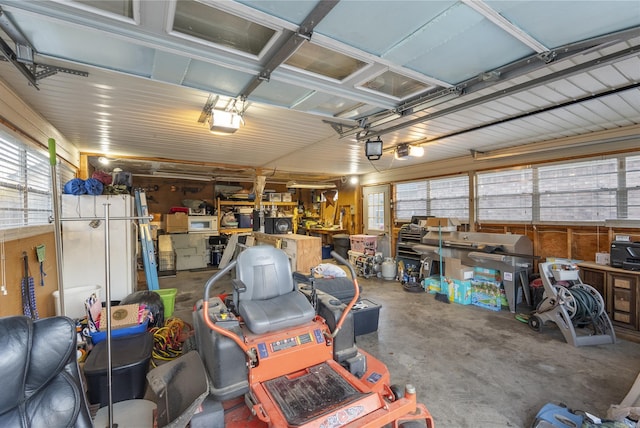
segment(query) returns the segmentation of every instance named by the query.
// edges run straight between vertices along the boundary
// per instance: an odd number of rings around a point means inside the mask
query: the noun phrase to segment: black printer
[[[611,243],[610,258],[610,264],[612,267],[616,267],[628,270],[640,271],[640,242],[620,241],[614,241]]]

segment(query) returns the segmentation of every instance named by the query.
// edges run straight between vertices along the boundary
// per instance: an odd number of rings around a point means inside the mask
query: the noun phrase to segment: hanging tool
[[[46,274],[44,271],[45,251],[46,248],[44,244],[43,244],[36,246],[36,255],[39,263],[40,273],[40,285],[43,286],[45,285],[44,280],[44,276],[45,278]]]
[[[23,252],[24,271],[24,275],[21,286],[23,309],[23,314],[33,319],[39,319],[36,303],[34,281],[32,276],[30,276],[29,267],[28,256],[26,252]]]

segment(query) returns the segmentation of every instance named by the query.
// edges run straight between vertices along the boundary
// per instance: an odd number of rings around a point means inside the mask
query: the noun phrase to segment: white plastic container
[[[94,292],[101,302],[101,286],[96,285],[94,286],[83,286],[64,289],[64,311],[61,310],[59,290],[54,291],[53,295],[55,303],[55,311],[56,315],[64,315],[73,319],[82,318],[86,315],[85,302]]]

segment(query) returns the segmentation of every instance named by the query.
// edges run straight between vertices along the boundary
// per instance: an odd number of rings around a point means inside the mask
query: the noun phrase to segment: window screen
[[[532,178],[533,174],[530,168],[477,174],[477,193],[478,221],[532,221],[532,203],[533,183]]]
[[[469,213],[468,196],[469,198],[468,176],[462,176],[452,177],[395,184],[395,221],[410,221],[413,215],[429,215],[439,217],[449,217],[464,220],[468,219]]]
[[[540,206],[540,221],[600,221],[617,218],[617,198],[618,180],[617,159],[606,159],[542,167],[538,168],[538,182]]]
[[[626,213],[620,213],[619,218],[640,219],[640,156],[631,156],[626,158],[625,167],[625,174],[624,176],[625,182],[624,190],[621,194],[621,205],[626,207]]]
[[[417,181],[415,182],[399,183],[395,185],[395,217],[396,221],[410,221],[413,215],[427,215],[427,181]]]
[[[442,217],[457,218],[461,220],[467,220],[469,216],[469,180],[467,176],[457,177],[429,180],[429,214],[438,217]]]

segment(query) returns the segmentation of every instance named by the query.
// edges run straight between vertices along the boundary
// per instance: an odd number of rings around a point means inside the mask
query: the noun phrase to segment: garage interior
[[[197,350],[210,378],[214,357],[203,332],[225,324],[227,311],[208,324],[194,309],[214,275],[221,275],[208,294],[234,311],[239,310],[243,292],[234,292],[241,269],[257,247],[276,247],[286,254],[295,291],[335,317],[326,293],[341,302],[334,324],[355,329],[331,343],[338,372],[360,373],[380,361],[390,372],[390,383],[413,386],[432,418],[406,416],[412,401],[367,380],[372,395],[384,397],[386,415],[349,420],[349,426],[544,426],[539,413],[548,402],[606,417],[612,405],[640,406],[632,396],[640,356],[640,4],[634,1],[0,1],[0,317],[15,324],[17,317],[82,319],[90,293],[107,311],[125,307],[128,298],[154,298],[185,332],[174,355],[136,361],[135,375],[142,378],[123,393],[115,372],[133,383],[131,372],[97,359],[84,323],[74,345],[87,393],[91,425],[144,426],[128,410],[157,415],[179,401],[170,391],[161,401],[152,389],[156,372]],[[155,420],[159,426],[284,426],[270,408],[271,420],[244,413],[242,422],[229,420],[236,409],[218,410],[217,404],[245,396],[242,387],[205,385],[210,394],[195,394],[182,418]],[[145,325],[111,325],[102,344],[131,343]],[[250,376],[267,377],[262,370],[288,374],[284,364],[221,363],[224,374],[249,366]],[[361,293],[352,303],[352,282],[339,280],[350,269],[332,259],[332,250],[354,265]],[[250,344],[255,331],[269,327],[235,312]],[[317,426],[333,413],[315,402],[315,415],[297,426]],[[0,421],[8,422],[35,401],[25,394],[25,405],[8,406]],[[310,344],[291,345],[279,337],[273,355],[292,354]],[[14,340],[5,326],[0,341]]]

